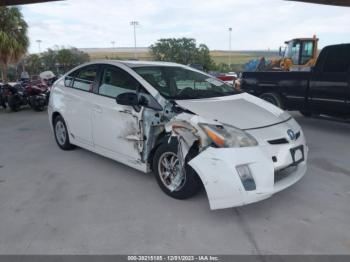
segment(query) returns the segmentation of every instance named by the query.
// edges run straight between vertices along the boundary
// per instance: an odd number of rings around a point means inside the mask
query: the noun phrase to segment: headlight
[[[231,126],[223,125],[215,125],[203,124],[199,124],[202,129],[216,146],[221,147],[244,147],[255,146],[259,144],[252,136],[240,129]]]

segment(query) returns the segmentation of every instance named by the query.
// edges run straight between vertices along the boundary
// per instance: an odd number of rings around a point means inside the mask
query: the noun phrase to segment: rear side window
[[[119,68],[115,67],[106,67],[104,70],[100,87],[99,88],[99,94],[110,97],[115,98],[120,94],[128,92],[136,92],[136,91],[140,85],[130,74]]]
[[[75,74],[73,83],[71,86],[76,89],[87,91],[92,91],[93,84],[96,78],[98,67],[95,65],[91,65],[93,66],[88,66],[81,69]],[[70,80],[66,78],[68,82]]]
[[[343,73],[348,71],[350,66],[350,52],[349,48],[348,48],[341,46],[339,47],[329,48],[328,53],[327,51],[326,59],[324,65],[324,72]]]

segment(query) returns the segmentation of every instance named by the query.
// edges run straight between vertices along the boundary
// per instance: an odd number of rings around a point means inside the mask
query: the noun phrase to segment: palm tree
[[[5,84],[7,81],[7,75],[8,67],[9,63],[15,63],[26,53],[29,44],[29,40],[27,36],[28,24],[23,20],[23,16],[18,7],[0,7],[0,60],[2,75],[2,80]]]

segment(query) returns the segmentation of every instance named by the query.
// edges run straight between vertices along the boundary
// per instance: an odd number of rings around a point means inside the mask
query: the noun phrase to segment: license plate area
[[[293,162],[292,165],[297,165],[305,160],[304,153],[304,146],[302,145],[299,146],[291,149],[290,150]]]

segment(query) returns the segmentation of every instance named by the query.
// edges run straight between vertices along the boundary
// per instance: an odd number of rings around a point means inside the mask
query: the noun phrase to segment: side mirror
[[[137,95],[134,93],[130,92],[126,92],[126,93],[119,94],[116,98],[116,102],[121,105],[135,106],[139,105]]]
[[[161,105],[151,96],[150,95],[140,94],[139,97],[139,105],[148,108],[152,109],[156,111],[162,111],[163,109]]]
[[[163,109],[154,98],[144,94],[139,94],[139,98],[136,93],[128,92],[127,93],[123,93],[117,96],[116,98],[116,102],[121,105],[126,105],[135,107],[140,106],[141,106],[152,109],[158,111],[162,111]]]

